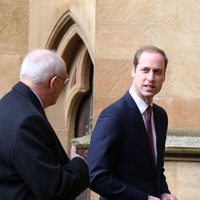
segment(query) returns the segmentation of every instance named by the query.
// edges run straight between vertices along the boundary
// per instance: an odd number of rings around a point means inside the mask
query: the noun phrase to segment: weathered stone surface
[[[0,2],[0,50],[0,54],[23,54],[27,52],[28,38],[28,25],[29,21],[28,10],[28,2],[26,1],[8,1],[4,0]]]
[[[14,83],[15,84],[19,79],[19,72],[20,66],[22,59],[22,57],[18,55],[1,55],[0,53],[0,72],[1,76],[0,81],[0,98],[6,93],[10,90]]]
[[[165,173],[170,186],[171,190],[172,193],[176,194],[177,198],[178,199],[185,200],[189,199],[190,200],[195,200],[199,199],[200,195],[198,189],[199,188],[200,172],[199,174],[200,163],[188,162],[166,162],[165,165],[166,165],[165,169],[166,169]]]
[[[83,37],[85,38],[88,43],[88,47],[91,51],[92,56],[94,56],[95,44],[95,9],[96,11],[95,4],[96,0],[89,0],[91,1],[85,0],[53,0],[49,1],[45,0],[31,0],[30,3],[30,22],[29,45],[31,49],[37,47],[42,47],[46,46],[47,41],[50,35],[56,24],[63,15],[64,13],[68,11],[72,12],[73,17],[76,22],[80,25],[84,33]]]
[[[109,23],[110,22],[120,22],[132,24],[133,23],[168,23],[172,22],[176,19],[177,13],[177,2],[174,0],[169,0],[165,1],[161,0],[156,1],[134,0],[135,1],[130,0],[126,1],[122,0],[118,0],[117,2],[114,0],[107,1],[103,0],[98,0],[97,3],[97,22],[101,22],[101,21]]]
[[[168,114],[169,120],[169,132],[170,134],[179,135],[200,136],[200,108],[199,99],[192,98],[190,99],[189,97],[184,99],[180,98],[170,97],[166,99],[164,98],[158,98],[157,97],[156,102],[164,107]]]

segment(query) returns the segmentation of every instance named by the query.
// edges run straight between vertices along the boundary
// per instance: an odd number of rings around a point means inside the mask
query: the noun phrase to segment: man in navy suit
[[[25,58],[22,64],[20,74],[20,81],[13,87],[11,91],[0,100],[0,200],[72,200],[89,186],[88,168],[84,159],[76,153],[76,148],[72,146],[70,155],[71,159],[67,156],[53,129],[47,119],[45,114],[44,109],[51,105],[55,104],[67,80],[66,66],[62,58],[52,51],[44,49],[36,49],[28,54]]]
[[[91,137],[91,141],[88,156],[88,161],[91,189],[100,195],[100,200],[176,200],[175,196],[170,194],[164,173],[164,160],[165,144],[168,121],[167,115],[164,109],[153,103],[153,97],[161,90],[165,77],[166,69],[168,61],[164,51],[154,46],[146,46],[139,49],[136,53],[134,59],[134,65],[132,71],[133,82],[130,88],[122,98],[110,105],[101,112]],[[147,129],[147,109],[150,105],[151,114],[149,122],[151,125],[150,131],[152,139],[150,144],[148,140]]]

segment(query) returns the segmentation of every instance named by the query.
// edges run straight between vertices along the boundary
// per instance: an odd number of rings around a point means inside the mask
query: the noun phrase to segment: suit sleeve
[[[12,158],[14,167],[18,173],[19,173],[23,180],[22,181],[26,183],[35,197],[38,199],[51,199],[60,200],[69,199],[69,200],[73,199],[83,191],[87,188],[89,180],[88,179],[88,169],[87,165],[84,160],[78,157],[73,159],[71,162],[65,154],[65,159],[60,159],[63,161],[59,162],[57,156],[58,151],[56,151],[54,137],[52,137],[52,131],[47,122],[41,117],[33,116],[25,119],[18,129],[14,143]]]
[[[163,193],[170,193],[166,179],[165,175],[164,174],[165,169],[164,168],[164,160],[165,148],[166,136],[168,125],[168,117],[166,111],[162,108],[160,106],[156,105],[155,108],[155,117],[154,119],[157,126],[157,130],[159,130],[160,131],[158,135],[156,136],[159,136],[159,140],[158,144],[160,147],[159,146],[160,152],[160,168],[159,166],[160,171],[159,175],[160,179],[159,178],[160,182],[159,183],[161,191],[160,190],[161,195]]]
[[[120,131],[122,124],[118,115],[108,113],[107,111],[103,111],[98,119],[94,130],[92,134],[91,141],[88,154],[88,162],[90,178],[90,187],[91,189],[105,198],[116,200],[131,200],[135,199],[140,200],[147,200],[149,195],[133,188],[129,186],[123,182],[119,180],[114,176],[113,167],[114,166],[119,152],[118,152],[120,144]]]

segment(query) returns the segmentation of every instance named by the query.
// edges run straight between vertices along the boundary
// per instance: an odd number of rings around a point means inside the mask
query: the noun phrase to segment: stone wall
[[[169,63],[166,76],[166,80],[162,91],[155,99],[157,103],[161,105],[167,110],[169,117],[169,134],[181,136],[183,135],[200,136],[200,89],[199,85],[200,73],[199,63],[200,53],[199,39],[200,29],[200,2],[197,0],[190,1],[186,0],[154,0],[150,1],[140,0],[49,0],[0,0],[0,71],[1,75],[0,84],[0,96],[4,95],[18,79],[19,67],[23,57],[30,49],[41,47],[45,47],[50,36],[60,18],[69,10],[84,34],[85,39],[94,67],[94,89],[93,94],[94,98],[93,119],[94,124],[101,110],[106,106],[121,96],[129,87],[131,83],[131,69],[133,57],[136,49],[145,44],[154,44],[164,49],[169,57]],[[200,198],[198,190],[200,186],[200,166],[199,162],[175,161],[166,161],[166,175],[172,192],[176,194],[178,199],[185,200],[196,200]],[[62,103],[66,95],[62,94],[56,106],[47,110],[47,114],[61,141],[67,152],[69,150],[67,145],[69,138],[64,129],[59,127],[60,123],[64,126],[65,120],[59,113],[54,114],[56,110],[63,110]],[[92,200],[97,199],[99,196],[92,192]]]
[[[0,96],[3,96],[11,87],[18,79],[19,69],[20,64],[23,57],[27,52],[28,48],[28,32],[29,16],[29,12],[28,1],[24,0],[1,0],[0,3],[0,72],[1,76],[0,81]]]

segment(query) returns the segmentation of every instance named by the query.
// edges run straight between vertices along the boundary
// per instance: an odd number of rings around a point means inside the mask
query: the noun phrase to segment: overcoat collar
[[[21,82],[18,82],[12,89],[17,92],[26,97],[30,100],[40,113],[46,118],[47,122],[49,122],[48,121],[43,108],[37,96],[32,91],[28,86]],[[64,163],[69,162],[69,158],[67,157],[65,152],[58,138],[50,124],[49,125],[49,126],[52,130],[52,134],[54,137],[55,146],[58,146],[56,156],[56,158],[57,156],[59,161]]]
[[[34,93],[28,86],[21,82],[19,82],[15,85],[14,85],[12,89],[24,96],[28,98],[33,104],[42,115],[44,115],[45,119],[46,117],[46,116],[43,108],[38,98]]]

